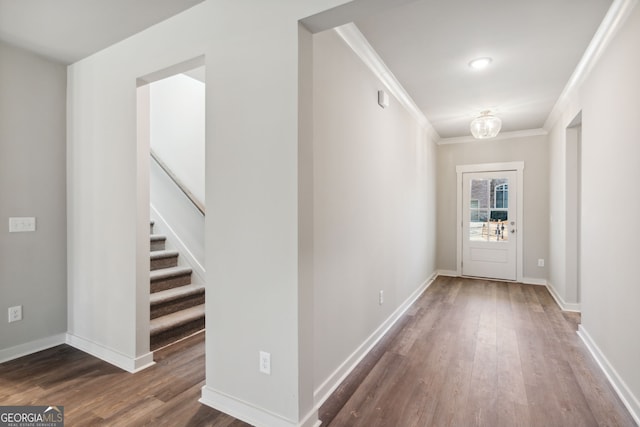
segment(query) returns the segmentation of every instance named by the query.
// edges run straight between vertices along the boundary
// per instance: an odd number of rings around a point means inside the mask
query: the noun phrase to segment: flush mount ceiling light
[[[488,139],[497,136],[501,128],[501,119],[491,114],[492,111],[486,110],[481,112],[480,116],[473,120],[470,125],[470,130],[474,138],[479,139]]]
[[[469,62],[469,67],[475,70],[481,70],[487,67],[492,62],[492,58],[488,57],[483,57],[481,58],[477,58]]]

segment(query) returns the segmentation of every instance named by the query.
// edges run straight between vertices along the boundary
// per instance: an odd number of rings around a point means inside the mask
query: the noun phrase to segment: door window
[[[469,233],[468,237],[470,241],[483,242],[504,242],[508,241],[508,212],[508,180],[504,178],[497,179],[471,179],[469,199]]]

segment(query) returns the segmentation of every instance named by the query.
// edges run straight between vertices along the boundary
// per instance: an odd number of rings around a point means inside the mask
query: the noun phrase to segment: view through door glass
[[[508,224],[509,218],[509,196],[509,187],[508,180],[504,178],[496,179],[471,179],[469,199],[469,240],[477,242],[505,242],[509,240]]]

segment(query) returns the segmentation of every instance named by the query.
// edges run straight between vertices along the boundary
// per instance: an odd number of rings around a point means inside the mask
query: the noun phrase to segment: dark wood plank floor
[[[324,426],[408,427],[417,426],[546,426],[635,426],[634,422],[575,333],[580,315],[560,311],[544,287],[487,281],[440,277],[435,282],[344,382],[319,411]],[[71,426],[248,426],[242,422],[198,403],[205,376],[204,339],[202,334],[156,353],[156,365],[136,374],[130,374],[68,346],[60,346],[0,365],[0,405],[64,405],[66,425]]]
[[[320,410],[323,426],[336,427],[344,426],[383,427],[442,426],[538,426],[545,427],[632,426],[636,425],[577,335],[579,314],[560,311],[545,287],[492,281],[439,277],[400,321],[394,332],[381,341],[336,391]]]
[[[81,426],[188,426],[239,427],[248,425],[198,402],[205,379],[205,361],[204,332],[155,353],[156,365],[135,374],[130,374],[78,350],[64,345],[5,363],[0,365],[0,405],[59,405],[65,407],[65,425],[74,427]]]

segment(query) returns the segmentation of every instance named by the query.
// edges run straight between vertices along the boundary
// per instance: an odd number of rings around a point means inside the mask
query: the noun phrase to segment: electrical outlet
[[[269,375],[271,374],[271,366],[270,353],[262,351],[260,351],[259,354],[259,371],[264,374]]]
[[[13,306],[15,307],[10,307],[8,310],[8,322],[10,323],[22,320],[22,306]]]
[[[545,264],[544,259],[538,259],[538,267],[544,267]]]
[[[379,292],[379,305],[382,305],[384,302],[384,292],[385,291],[381,290]]]

